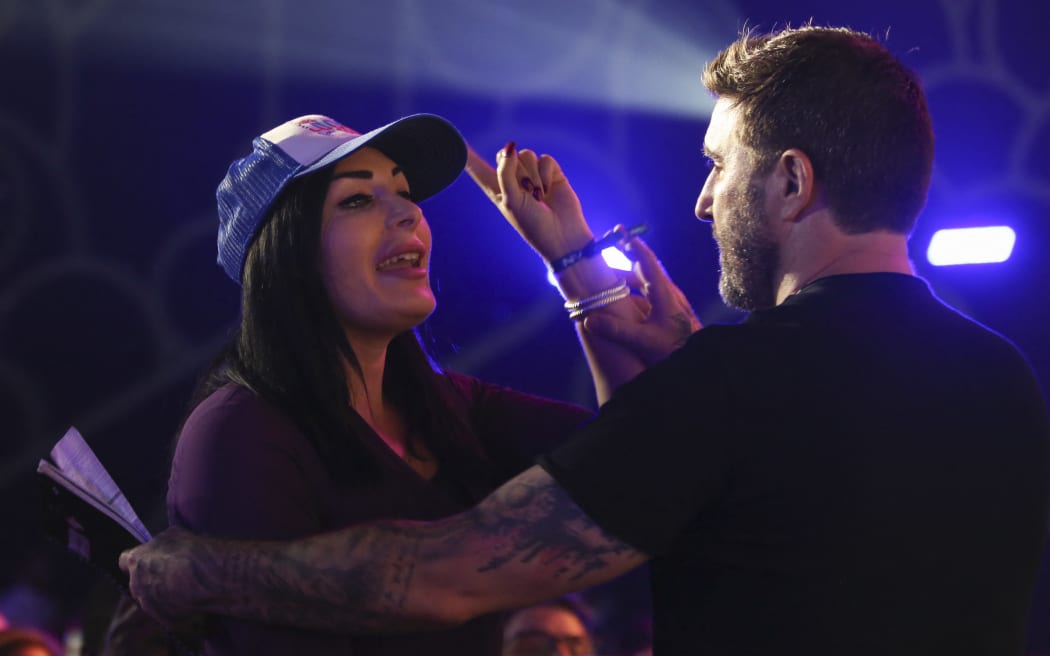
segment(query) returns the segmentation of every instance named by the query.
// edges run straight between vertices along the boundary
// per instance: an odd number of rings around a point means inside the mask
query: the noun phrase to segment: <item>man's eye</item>
[[[707,156],[703,156],[702,161],[702,165],[705,171],[709,172],[716,167],[716,163],[711,157]]]
[[[372,199],[370,195],[359,193],[358,194],[354,194],[344,199],[338,203],[338,207],[346,209],[353,209],[363,207],[369,203]]]

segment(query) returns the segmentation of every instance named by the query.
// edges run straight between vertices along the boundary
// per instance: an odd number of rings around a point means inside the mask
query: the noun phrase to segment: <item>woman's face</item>
[[[378,337],[388,339],[421,323],[435,309],[435,299],[430,288],[428,267],[431,242],[430,229],[419,207],[411,199],[408,182],[396,163],[377,150],[366,146],[337,162],[323,203],[320,245],[321,276],[334,308],[350,338]]]

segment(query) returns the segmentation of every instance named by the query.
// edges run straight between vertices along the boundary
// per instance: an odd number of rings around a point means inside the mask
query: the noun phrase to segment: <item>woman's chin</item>
[[[404,312],[405,320],[407,325],[405,329],[409,330],[417,327],[421,324],[433,313],[436,308],[436,304],[431,297],[430,302],[421,302],[405,308]]]

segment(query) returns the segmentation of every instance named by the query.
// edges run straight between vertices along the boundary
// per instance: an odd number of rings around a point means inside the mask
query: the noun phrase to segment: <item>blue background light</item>
[[[1008,260],[1013,250],[1016,239],[1014,230],[1007,226],[989,226],[981,227],[945,229],[939,230],[932,237],[927,252],[927,258],[930,263],[937,266],[968,264],[977,264],[1000,263]]]

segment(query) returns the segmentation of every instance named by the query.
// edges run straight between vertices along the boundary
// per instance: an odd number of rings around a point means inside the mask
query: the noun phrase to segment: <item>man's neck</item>
[[[785,257],[785,270],[779,278],[776,299],[777,305],[806,285],[821,278],[834,275],[885,272],[913,274],[914,270],[908,257],[907,239],[905,235],[887,232],[874,232],[855,235],[839,235],[832,241],[831,246],[808,252],[797,253],[795,258]]]

